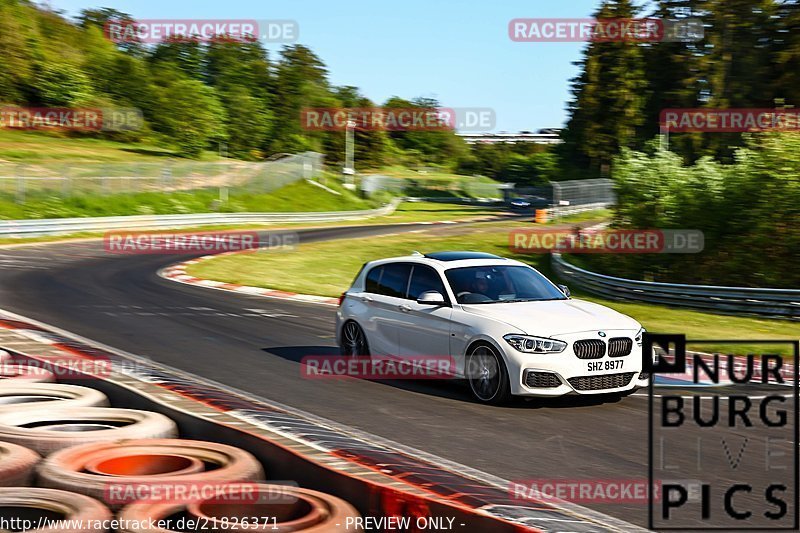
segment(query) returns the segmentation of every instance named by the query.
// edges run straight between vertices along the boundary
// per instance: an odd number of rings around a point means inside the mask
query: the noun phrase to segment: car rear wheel
[[[501,356],[491,347],[485,344],[480,344],[471,348],[467,356],[466,365],[467,380],[473,395],[479,402],[494,405],[500,405],[510,400],[510,386],[507,369]]]
[[[350,356],[354,357],[370,355],[366,336],[362,328],[355,322],[351,320],[345,323],[342,329],[341,345],[340,350],[342,355]]]

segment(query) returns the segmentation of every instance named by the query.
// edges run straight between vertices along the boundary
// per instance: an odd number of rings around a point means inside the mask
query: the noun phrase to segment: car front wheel
[[[510,399],[510,384],[507,369],[501,356],[491,347],[485,344],[480,344],[471,348],[467,356],[466,365],[467,380],[474,397],[482,403],[497,405],[505,403]]]

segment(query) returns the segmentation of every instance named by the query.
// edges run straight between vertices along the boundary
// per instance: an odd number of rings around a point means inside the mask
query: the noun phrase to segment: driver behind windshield
[[[485,273],[481,272],[476,273],[476,278],[473,283],[471,292],[479,294],[490,297],[488,293],[489,289],[489,283]]]

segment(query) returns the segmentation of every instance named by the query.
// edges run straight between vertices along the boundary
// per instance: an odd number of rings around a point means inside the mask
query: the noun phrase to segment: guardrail
[[[609,208],[615,204],[612,202],[593,202],[593,203],[559,206],[555,206],[547,208],[548,214],[557,217],[571,215],[600,209]]]
[[[463,205],[486,206],[493,206],[502,205],[505,203],[499,198],[480,198],[458,197],[422,197],[410,196],[405,199],[410,202],[422,202],[439,203]]]
[[[297,222],[322,222],[356,220],[378,216],[384,216],[393,213],[401,199],[393,199],[390,203],[379,208],[359,211],[258,213],[216,213],[161,215],[138,215],[130,216],[42,219],[0,221],[0,237],[30,237],[123,229],[138,230],[176,228],[209,225],[286,223]]]
[[[796,319],[800,319],[800,290],[790,289],[752,288],[700,285],[677,284],[650,282],[613,277],[593,272],[574,266],[563,259],[560,254],[553,254],[551,260],[554,271],[565,281],[593,293],[618,300],[631,300],[685,307],[726,314],[749,314]]]
[[[481,181],[478,177],[462,176],[455,178],[438,178],[421,175],[415,178],[396,178],[388,176],[375,174],[361,176],[360,188],[364,194],[370,195],[380,191],[385,191],[409,195],[425,194],[426,189],[431,192],[439,190],[476,198],[501,199],[503,195],[502,191],[507,188],[505,184]]]

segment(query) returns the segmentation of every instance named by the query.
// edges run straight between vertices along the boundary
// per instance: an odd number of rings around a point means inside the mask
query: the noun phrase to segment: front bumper
[[[649,377],[642,374],[642,347],[634,340],[637,330],[606,330],[606,338],[599,337],[597,330],[552,337],[567,342],[567,347],[563,352],[552,354],[531,354],[519,352],[509,345],[503,347],[505,353],[511,384],[512,394],[523,396],[560,396],[568,394],[588,395],[625,392],[641,387],[647,386]],[[602,340],[605,344],[605,355],[599,358],[583,359],[577,356],[574,350],[574,342],[586,339]],[[608,354],[608,340],[616,338],[628,338],[633,341],[630,354],[613,357]]]

